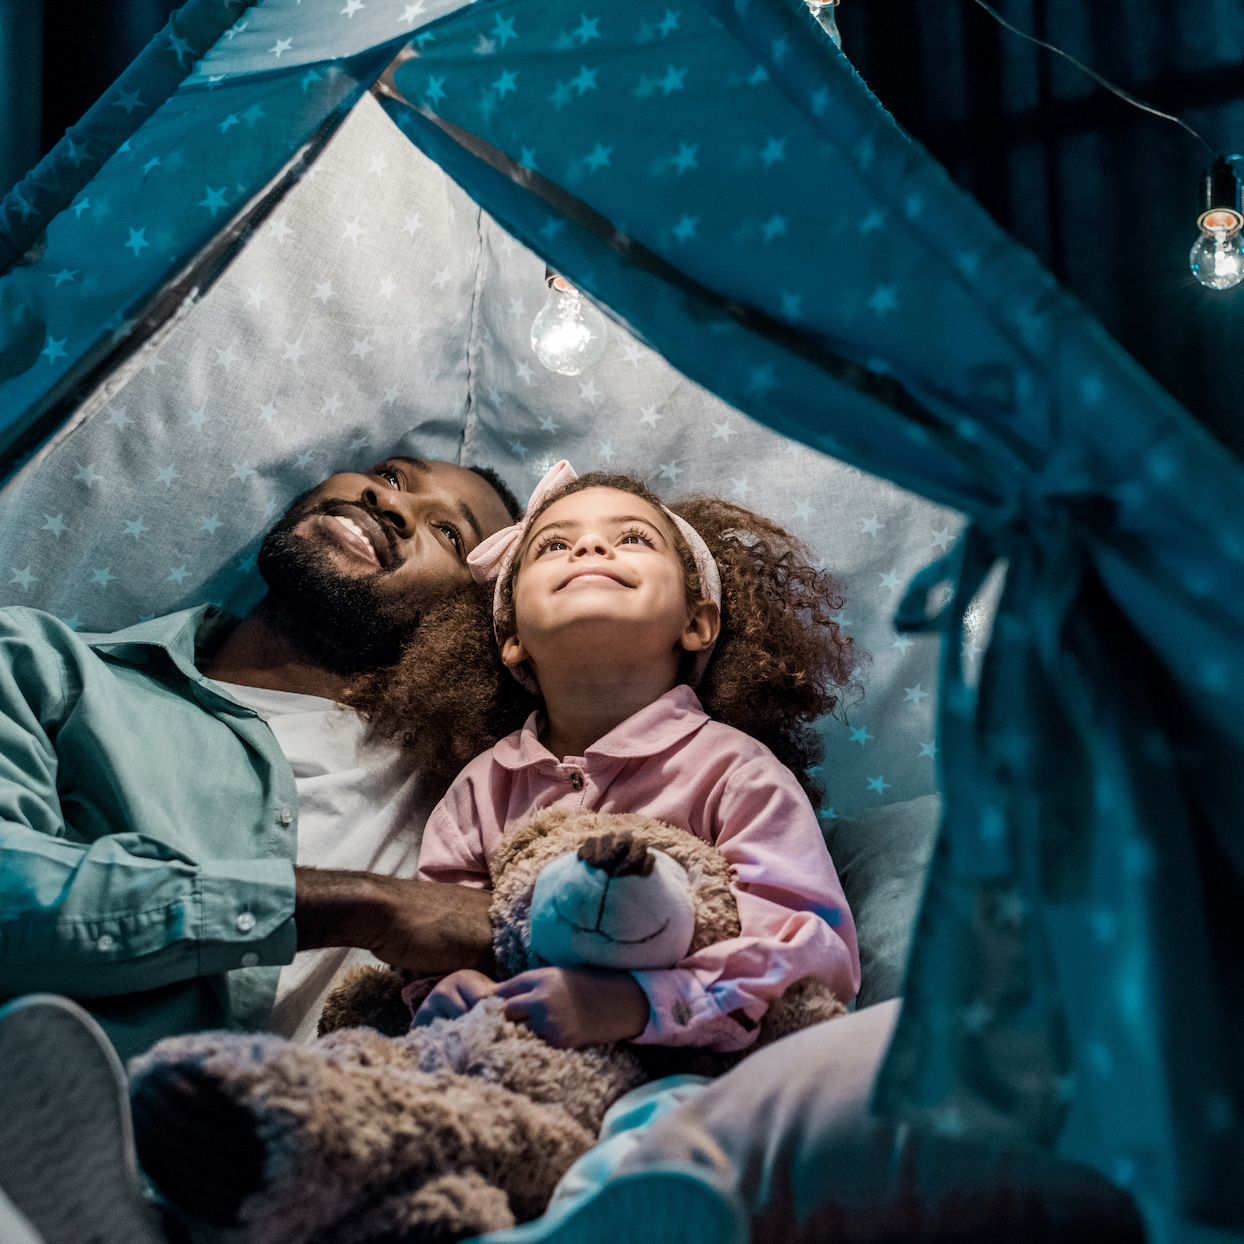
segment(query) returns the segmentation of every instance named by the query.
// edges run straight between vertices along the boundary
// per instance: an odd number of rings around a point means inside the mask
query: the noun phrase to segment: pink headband
[[[468,556],[468,563],[475,581],[481,584],[494,582],[494,620],[500,612],[502,586],[526,535],[531,521],[546,499],[577,479],[577,474],[567,460],[561,460],[548,471],[535,488],[528,503],[526,514],[518,523],[497,532],[479,544]],[[689,523],[663,506],[662,510],[677,528],[690,548],[706,597],[721,610],[721,584],[718,568],[704,540]],[[711,647],[697,654],[691,677],[692,686],[698,684],[712,654]],[[526,671],[511,666],[511,672],[528,690],[539,691],[534,681]]]

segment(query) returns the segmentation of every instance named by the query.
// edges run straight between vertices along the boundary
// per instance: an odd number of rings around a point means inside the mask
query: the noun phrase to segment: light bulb
[[[1236,286],[1244,277],[1244,254],[1241,247],[1240,229],[1204,229],[1201,236],[1191,249],[1189,259],[1191,270],[1198,281],[1207,287],[1220,290]]]
[[[577,375],[600,358],[604,350],[606,339],[606,321],[596,307],[562,277],[547,271],[545,279],[550,291],[547,302],[534,319],[531,330],[531,345],[538,359],[545,368],[563,375]]]
[[[1241,228],[1244,224],[1244,213],[1241,209],[1241,181],[1230,161],[1220,157],[1202,174],[1201,193],[1201,213],[1197,222],[1202,234],[1190,251],[1189,260],[1191,271],[1198,281],[1206,287],[1219,290],[1231,288],[1244,279],[1244,256],[1241,249]]]

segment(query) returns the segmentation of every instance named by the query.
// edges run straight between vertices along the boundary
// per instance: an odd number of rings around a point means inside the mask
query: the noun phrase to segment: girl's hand
[[[436,1019],[458,1017],[466,1013],[477,1003],[497,991],[497,984],[482,973],[471,969],[463,969],[452,973],[443,979],[424,1000],[416,1012],[413,1026],[426,1026]]]
[[[507,1000],[505,1015],[510,1020],[523,1023],[555,1048],[574,1048],[639,1037],[649,1022],[649,1000],[637,982],[628,973],[547,967],[524,972],[494,987],[496,995]]]

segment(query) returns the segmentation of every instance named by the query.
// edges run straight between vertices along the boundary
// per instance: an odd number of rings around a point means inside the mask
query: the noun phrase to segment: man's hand
[[[526,971],[495,987],[496,995],[507,999],[506,1018],[524,1024],[556,1048],[575,1048],[638,1037],[649,1023],[649,1000],[638,983],[627,973],[549,967]]]
[[[491,927],[488,917],[491,892],[457,885],[390,877],[371,873],[297,867],[296,878],[295,918],[298,949],[345,946],[364,948],[395,968],[409,968],[424,976],[437,976],[470,967],[485,972],[494,970]]]
[[[497,984],[482,973],[471,969],[464,969],[455,972],[444,978],[423,1001],[414,1016],[414,1026],[424,1026],[439,1018],[453,1019],[465,1014],[478,1002],[496,992]]]

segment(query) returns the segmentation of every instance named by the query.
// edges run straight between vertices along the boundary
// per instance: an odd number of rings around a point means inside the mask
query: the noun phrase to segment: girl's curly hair
[[[717,563],[722,583],[722,630],[697,693],[708,715],[758,738],[794,773],[815,806],[824,793],[812,774],[824,751],[814,722],[840,708],[842,693],[859,691],[856,673],[863,658],[833,616],[844,607],[844,590],[827,572],[817,569],[806,546],[775,523],[747,509],[711,496],[692,496],[667,507],[700,533]],[[498,642],[514,632],[513,585],[519,558],[502,584],[495,634],[490,589],[468,588],[428,613],[399,665],[373,676],[350,697],[382,736],[400,738],[435,779],[447,784],[465,762],[517,728],[539,701],[516,682],[500,662]],[[628,475],[597,472],[583,476],[547,499],[531,519],[562,497],[592,487],[612,488],[640,497],[661,513],[665,504],[641,481]],[[683,566],[689,606],[704,598],[690,548],[672,523],[667,526]],[[689,653],[680,674],[688,677],[695,658]]]

